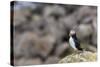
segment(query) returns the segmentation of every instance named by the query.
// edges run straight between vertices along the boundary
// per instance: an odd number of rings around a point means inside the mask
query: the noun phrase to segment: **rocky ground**
[[[90,51],[86,51],[79,53],[75,53],[67,56],[59,61],[59,63],[72,63],[85,62],[95,62],[97,59],[97,53],[89,52]]]
[[[14,10],[13,22],[11,24],[13,25],[14,31],[13,30],[14,38],[14,59],[14,64],[17,65],[22,65],[41,64],[47,64],[56,63],[64,57],[72,53],[73,51],[69,45],[68,41],[69,39],[69,32],[72,28],[73,29],[76,31],[78,39],[79,39],[83,48],[88,51],[95,52],[97,51],[97,7],[95,6],[90,6],[72,5],[68,5],[56,4],[58,5],[52,4],[41,3],[23,2],[14,2],[14,5],[10,6],[15,8],[10,11],[12,11]]]

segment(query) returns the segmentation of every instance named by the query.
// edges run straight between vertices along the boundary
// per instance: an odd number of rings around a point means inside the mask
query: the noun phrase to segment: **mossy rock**
[[[82,62],[93,62],[97,60],[97,56],[96,53],[91,52],[87,51],[85,51],[83,52],[78,53],[74,53],[72,54],[67,56],[59,61],[59,63],[69,63]]]

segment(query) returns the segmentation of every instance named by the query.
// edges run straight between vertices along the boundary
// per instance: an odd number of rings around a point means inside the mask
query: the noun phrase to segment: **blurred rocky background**
[[[14,30],[13,29],[14,39],[14,60],[14,65],[23,65],[42,64],[53,64],[57,63],[64,57],[72,53],[73,53],[73,48],[72,50],[68,43],[69,37],[69,32],[72,28],[73,29],[76,31],[78,39],[80,40],[81,44],[82,47],[87,51],[96,52],[97,50],[97,8],[96,6],[80,5],[67,5],[60,4],[46,3],[28,2],[20,1],[16,1],[13,3],[15,4],[14,5],[10,6],[15,8],[10,11],[14,10],[13,18],[13,22],[12,22]]]

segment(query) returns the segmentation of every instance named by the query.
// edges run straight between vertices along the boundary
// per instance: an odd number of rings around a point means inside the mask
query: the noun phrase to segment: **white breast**
[[[76,45],[75,47],[75,43],[72,37],[70,37],[69,42],[70,46],[75,50],[77,50]]]

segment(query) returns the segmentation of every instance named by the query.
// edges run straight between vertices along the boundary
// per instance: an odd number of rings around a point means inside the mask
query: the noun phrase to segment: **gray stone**
[[[61,55],[65,50],[69,48],[69,44],[66,42],[64,43],[63,43],[57,46],[55,50],[55,55],[57,56],[61,56]]]
[[[61,59],[60,58],[55,56],[51,56],[49,57],[48,57],[46,61],[43,63],[48,64],[54,64],[59,63],[57,62]]]

